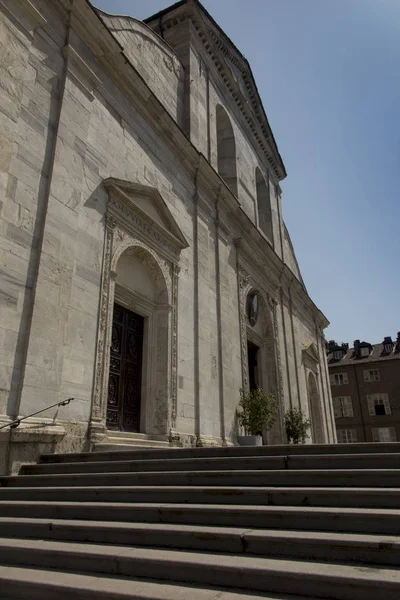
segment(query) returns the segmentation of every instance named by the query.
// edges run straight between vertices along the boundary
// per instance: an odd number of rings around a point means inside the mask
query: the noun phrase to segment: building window
[[[364,382],[380,381],[380,374],[379,369],[372,369],[370,370],[364,370]]]
[[[337,432],[337,437],[338,443],[353,443],[357,442],[357,431],[354,429],[338,429]]]
[[[339,351],[334,351],[333,356],[334,360],[340,360],[342,359],[344,354],[343,350],[337,350]]]
[[[368,408],[370,416],[391,415],[391,408],[389,399],[387,394],[383,393],[375,394],[367,395]]]
[[[359,351],[361,357],[368,357],[370,353],[370,351],[369,347],[361,347]]]
[[[393,349],[393,344],[391,343],[389,344],[385,344],[384,347],[384,351],[387,355],[388,354],[392,353]]]
[[[330,381],[331,385],[343,385],[348,383],[348,377],[347,373],[338,373],[330,375]]]
[[[372,437],[374,442],[396,442],[397,440],[396,431],[394,427],[381,427],[377,428],[372,428]]]
[[[352,401],[350,396],[345,396],[341,397],[337,397],[333,398],[334,412],[335,418],[352,417],[354,416],[353,410]]]

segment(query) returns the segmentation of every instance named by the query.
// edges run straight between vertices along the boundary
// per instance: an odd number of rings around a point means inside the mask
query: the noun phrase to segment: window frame
[[[375,368],[373,369],[367,369],[363,370],[364,381],[367,382],[374,382],[379,381],[381,380],[380,376],[380,372],[379,368]],[[373,374],[372,378],[371,374]]]
[[[338,443],[357,443],[357,430],[353,428],[339,428],[341,429],[337,429],[337,435]],[[338,439],[342,437],[348,438],[346,439]]]
[[[339,373],[332,373],[330,376],[330,384],[333,385],[345,385],[349,383],[348,375],[347,372],[341,372]],[[339,381],[338,383],[337,378],[339,379],[340,377],[341,376],[343,381]]]
[[[373,394],[368,394],[367,397],[368,411],[370,416],[383,416],[387,416],[392,414],[390,401],[388,393],[375,393]],[[376,406],[381,406],[382,404],[385,408],[385,413],[382,415],[376,414]]]
[[[354,418],[354,411],[351,396],[338,396],[333,398],[334,414],[335,418]]]
[[[361,358],[367,358],[370,354],[370,348],[365,346],[366,347],[363,347],[359,348],[359,354]]]

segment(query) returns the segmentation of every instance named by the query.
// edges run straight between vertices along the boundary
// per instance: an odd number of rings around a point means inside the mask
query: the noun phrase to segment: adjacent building
[[[371,344],[364,341],[356,340],[352,349],[348,344],[338,344],[331,340],[327,345],[330,380],[338,443],[365,442],[395,442],[400,440],[400,333],[397,334],[397,340],[386,336],[381,344]]]
[[[97,10],[86,0],[16,0],[0,3],[0,116],[0,424],[6,424],[18,416],[35,415],[16,430],[4,429],[0,435],[2,469],[36,459],[38,452],[58,452],[143,443],[205,446],[236,443],[236,410],[241,390],[258,385],[279,395],[280,415],[267,443],[284,443],[283,413],[288,407],[301,407],[312,420],[312,442],[336,441],[323,333],[328,321],[307,293],[282,214],[281,182],[287,174],[247,60],[197,0],[183,0],[143,22],[124,16],[113,16]],[[66,406],[35,414],[70,396],[75,399]]]

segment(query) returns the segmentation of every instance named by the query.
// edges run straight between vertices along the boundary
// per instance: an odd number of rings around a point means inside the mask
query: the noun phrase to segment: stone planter
[[[238,442],[240,446],[261,446],[262,444],[262,436],[258,435],[250,435],[246,436],[238,436]]]

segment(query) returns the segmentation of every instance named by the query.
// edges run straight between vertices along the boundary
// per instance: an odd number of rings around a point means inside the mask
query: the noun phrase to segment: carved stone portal
[[[98,442],[107,435],[106,417],[109,376],[111,337],[114,305],[118,304],[144,317],[143,366],[142,383],[141,432],[166,436],[175,428],[177,411],[177,352],[178,284],[179,268],[177,264],[182,249],[189,246],[159,193],[154,189],[118,180],[110,179],[103,182],[109,193],[109,202],[107,207],[96,359],[95,377],[91,425],[91,442]]]
[[[243,266],[239,264],[238,269],[239,301],[243,388],[246,393],[249,389],[248,346],[249,342],[258,348],[258,385],[270,392],[277,394],[279,405],[279,414],[276,424],[268,435],[269,443],[280,443],[284,442],[283,423],[283,387],[280,360],[276,312],[276,301],[268,296],[268,294],[253,284],[249,275]],[[250,322],[248,314],[248,298],[257,293],[259,305],[259,311],[258,318],[254,324]]]

